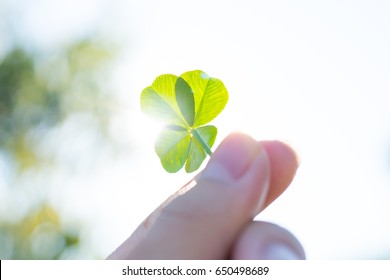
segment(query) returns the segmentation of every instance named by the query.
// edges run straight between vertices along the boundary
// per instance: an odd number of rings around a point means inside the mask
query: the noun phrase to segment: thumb
[[[237,134],[233,134],[226,138],[214,153],[205,169],[195,178],[196,185],[185,193],[177,196],[160,210],[158,217],[154,219],[152,225],[148,224],[148,229],[137,229],[143,231],[142,237],[138,237],[130,252],[124,253],[122,247],[122,253],[118,252],[118,256],[134,259],[223,259],[228,258],[230,249],[242,228],[256,215],[266,199],[269,186],[270,168],[267,154],[260,144],[248,136]]]

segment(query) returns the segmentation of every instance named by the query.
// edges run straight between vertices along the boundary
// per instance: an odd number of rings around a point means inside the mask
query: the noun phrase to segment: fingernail
[[[258,142],[248,136],[240,134],[232,134],[223,141],[214,153],[204,171],[202,171],[201,178],[233,181],[237,180],[243,176],[253,161],[261,151],[261,146],[259,146]]]
[[[264,253],[262,257],[265,259],[270,260],[300,260],[304,258],[295,250],[291,247],[286,244],[279,242],[275,243],[273,243],[269,244]]]

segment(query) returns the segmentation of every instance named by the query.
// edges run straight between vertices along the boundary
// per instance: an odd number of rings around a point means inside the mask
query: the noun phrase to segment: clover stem
[[[199,134],[195,129],[192,129],[191,132],[192,134],[198,141],[202,146],[209,156],[213,155],[212,154],[212,152],[209,147],[203,140],[201,136]]]

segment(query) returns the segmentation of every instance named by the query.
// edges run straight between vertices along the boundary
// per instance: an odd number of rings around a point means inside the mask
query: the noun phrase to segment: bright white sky
[[[134,1],[106,0],[92,1],[7,0],[5,6],[19,13],[15,20],[28,41],[40,47],[49,48],[94,30],[110,35],[123,44],[125,51],[113,78],[119,96],[123,102],[123,107],[112,128],[112,132],[135,147],[130,157],[103,166],[92,185],[89,178],[79,178],[62,192],[60,202],[68,214],[96,220],[90,221],[96,232],[92,239],[102,246],[101,251],[107,253],[128,236],[135,227],[161,202],[175,190],[190,179],[190,175],[182,173],[171,175],[163,171],[153,149],[154,136],[159,128],[139,112],[139,94],[158,74],[169,73],[180,74],[188,70],[201,69],[210,75],[222,79],[229,90],[230,99],[226,108],[213,123],[219,128],[218,143],[231,131],[242,131],[258,139],[282,139],[296,147],[303,159],[293,186],[273,205],[258,217],[287,227],[301,240],[306,249],[308,257],[313,259],[376,258],[390,253],[390,226],[388,216],[390,212],[390,51],[390,2],[385,0],[347,1],[284,1],[208,1],[204,0],[190,1]],[[90,197],[86,208],[85,197]]]

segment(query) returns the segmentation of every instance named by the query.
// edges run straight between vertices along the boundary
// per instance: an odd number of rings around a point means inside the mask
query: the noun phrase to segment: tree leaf
[[[190,173],[197,170],[205,159],[206,157],[206,153],[203,147],[195,137],[191,137],[191,143],[187,161],[186,162],[185,169],[187,173]],[[196,130],[204,142],[211,148],[215,141],[217,133],[217,127],[210,125],[207,126],[200,127],[196,129]]]
[[[180,77],[178,77],[175,87],[176,99],[179,108],[184,118],[187,122],[188,126],[193,126],[194,122],[195,115],[195,111],[194,95],[191,88],[190,87],[186,81]]]
[[[176,172],[181,169],[184,165],[188,157],[189,148],[190,148],[191,137],[190,133],[186,130],[179,130],[174,127],[174,128],[167,126],[166,125],[160,133],[155,143],[155,150],[160,159],[162,165],[166,171],[172,173]]]
[[[174,75],[168,74],[164,74],[156,78],[152,85],[144,89],[141,94],[141,110],[145,113],[149,114],[168,123],[182,126],[187,127],[187,124],[180,111],[176,101],[175,87],[178,77]]]
[[[195,106],[195,118],[194,127],[197,127],[207,123],[214,119],[224,108],[228,100],[228,93],[222,81],[218,79],[210,77],[207,74],[200,70],[196,70],[194,71],[190,71],[183,74],[180,77],[184,79],[188,84],[191,88],[194,94]]]

